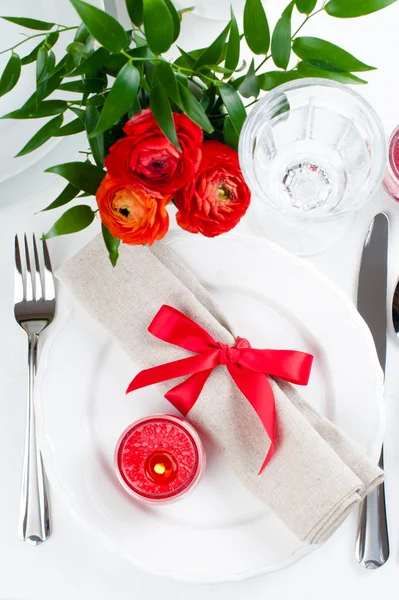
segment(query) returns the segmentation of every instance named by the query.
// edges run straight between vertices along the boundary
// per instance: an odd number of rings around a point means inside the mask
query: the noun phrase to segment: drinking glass
[[[303,78],[278,86],[259,101],[246,120],[240,136],[239,153],[242,172],[252,192],[253,204],[252,211],[258,234],[270,237],[270,208],[280,215],[273,225],[279,243],[297,254],[314,254],[334,244],[342,234],[347,217],[364,205],[382,181],[386,163],[386,144],[381,122],[373,109],[362,96],[342,84],[327,79]]]

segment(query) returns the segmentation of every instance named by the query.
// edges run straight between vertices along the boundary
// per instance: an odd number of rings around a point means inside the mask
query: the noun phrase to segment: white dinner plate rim
[[[220,574],[214,576],[200,577],[180,572],[176,569],[154,567],[132,555],[126,550],[118,546],[108,533],[89,520],[79,509],[69,486],[63,485],[54,458],[55,450],[50,438],[43,430],[44,415],[41,402],[37,402],[38,437],[51,483],[76,519],[92,532],[113,553],[125,559],[136,567],[150,574],[188,583],[205,585],[245,581],[253,577],[278,571],[287,568],[315,550],[319,545],[301,546],[286,558],[276,562],[245,569],[241,572]],[[385,406],[383,400],[383,374],[379,364],[371,332],[347,295],[333,282],[311,263],[290,253],[273,242],[253,236],[234,233],[230,233],[224,239],[240,243],[264,246],[289,260],[301,268],[306,268],[323,285],[327,286],[339,299],[352,319],[363,332],[365,341],[375,367],[376,384],[375,393],[379,422],[371,456],[377,461],[383,440],[385,428]],[[39,365],[37,388],[41,397],[40,388],[46,372],[48,359],[53,345],[75,310],[79,309],[78,303],[74,300],[66,312],[59,318],[56,328],[49,335]],[[206,243],[206,239],[192,236],[178,231],[172,231],[164,242],[169,246],[180,241],[187,241],[194,244]]]

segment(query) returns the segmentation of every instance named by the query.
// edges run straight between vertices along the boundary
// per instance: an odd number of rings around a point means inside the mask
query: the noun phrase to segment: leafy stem
[[[297,29],[294,33],[291,38],[292,41],[298,33],[304,26],[309,20],[309,19],[313,17],[324,10],[324,8],[325,4],[323,2],[323,6],[319,9],[308,15],[307,15],[302,23]]]
[[[121,51],[120,49],[120,54],[121,54],[127,57],[131,63],[133,61],[133,57],[129,55],[126,51],[122,49]]]
[[[255,70],[255,73],[257,73],[267,61],[268,60],[270,59],[272,55],[270,54],[268,54],[257,67]]]
[[[55,32],[51,32],[45,31],[47,32],[43,32],[26,37],[26,38],[13,46],[6,49],[2,51],[0,51],[0,55],[10,51],[12,51],[23,44],[29,40],[39,37],[48,36],[50,32],[51,34]],[[55,31],[60,33],[65,31],[74,30],[78,29],[78,26],[73,26],[69,27],[61,27],[63,28],[58,27]]]

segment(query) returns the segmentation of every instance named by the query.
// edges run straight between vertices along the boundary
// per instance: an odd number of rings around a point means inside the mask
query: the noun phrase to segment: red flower
[[[165,206],[170,201],[170,196],[160,199],[155,198],[139,187],[135,187],[134,184],[116,179],[107,174],[102,181],[97,191],[96,198],[102,222],[109,230],[112,235],[128,244],[135,245],[145,244],[152,245],[154,241],[162,239],[168,231],[169,223],[169,217]]]
[[[243,178],[240,167],[237,152],[228,146],[216,141],[208,141],[203,144],[202,151],[202,162],[193,182],[175,195],[175,201],[178,211],[176,218],[180,227],[192,233],[200,233],[208,237],[215,237],[230,230],[236,226],[246,211],[250,203],[250,192]]]
[[[173,115],[177,136],[182,152],[180,152],[169,142],[160,129],[150,109],[146,109],[133,116],[126,124],[124,128],[127,137],[120,139],[111,147],[110,152],[105,161],[106,168],[111,175],[131,182],[144,189],[153,196],[160,197],[171,194],[189,184],[197,171],[201,158],[201,149],[203,138],[203,133],[200,127],[193,123],[186,115],[175,113]]]

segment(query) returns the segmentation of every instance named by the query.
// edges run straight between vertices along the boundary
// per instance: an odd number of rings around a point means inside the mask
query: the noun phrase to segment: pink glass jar
[[[125,490],[135,498],[144,502],[154,504],[164,504],[172,502],[185,496],[196,486],[205,468],[206,460],[205,450],[198,434],[194,428],[182,418],[166,414],[156,414],[136,421],[127,428],[120,437],[115,450],[115,467],[118,478]]]
[[[391,196],[397,200],[399,200],[399,125],[393,132],[389,140],[388,155],[388,163],[386,172],[384,177],[383,184],[384,188]]]

